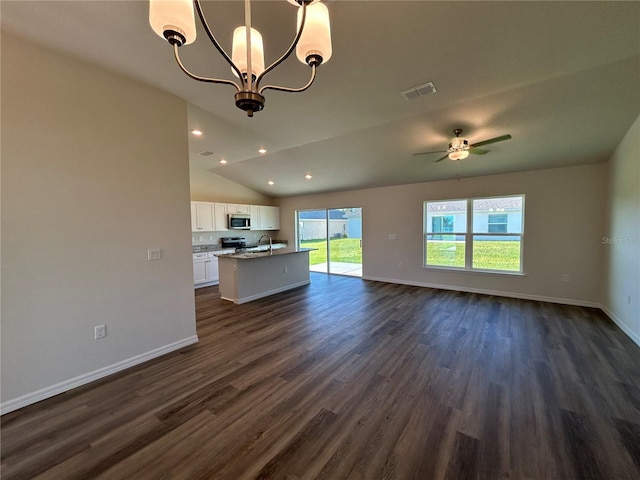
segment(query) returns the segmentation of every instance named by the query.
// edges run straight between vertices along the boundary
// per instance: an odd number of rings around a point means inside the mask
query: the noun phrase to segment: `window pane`
[[[507,214],[488,214],[488,229],[489,233],[507,233],[507,224],[508,218]]]
[[[444,266],[465,268],[465,235],[446,235],[438,234],[436,235],[426,235],[426,264],[432,266]]]
[[[476,269],[482,269],[521,272],[520,260],[521,242],[521,237],[517,235],[492,236],[474,235],[473,240],[473,256],[472,267]]]
[[[512,197],[502,197],[478,199],[473,200],[473,233],[523,233],[523,196],[514,196]]]
[[[455,200],[451,201],[426,202],[426,222],[425,220],[426,233],[434,233],[449,232],[462,233],[466,232],[466,222],[467,204],[466,200]]]

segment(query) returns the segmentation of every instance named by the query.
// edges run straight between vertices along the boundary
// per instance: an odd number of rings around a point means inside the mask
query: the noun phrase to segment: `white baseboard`
[[[581,306],[595,308],[599,308],[603,307],[600,303],[587,301],[563,298],[534,295],[514,292],[510,292],[454,286],[437,284],[422,282],[402,281],[391,279],[376,277],[363,277],[363,279],[377,281],[423,287],[438,289],[482,294],[539,301],[569,305]]]
[[[601,305],[600,307],[603,312],[635,343],[640,347],[640,336],[634,332],[624,323],[605,305]]]
[[[302,286],[310,284],[310,280],[306,280],[291,284],[271,290],[253,295],[235,299],[223,297],[220,297],[224,300],[231,301],[236,304],[241,304],[245,303],[268,296]]]
[[[107,376],[153,359],[187,346],[198,342],[198,337],[195,335],[178,341],[116,363],[39,390],[8,401],[0,404],[0,415],[13,411],[89,383]]]

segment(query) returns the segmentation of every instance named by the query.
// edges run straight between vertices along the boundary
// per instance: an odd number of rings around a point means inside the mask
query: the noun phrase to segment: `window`
[[[522,247],[524,231],[524,195],[513,196],[439,201],[425,201],[424,206],[424,225],[425,257],[424,266],[468,270],[522,273]]]
[[[504,214],[488,214],[488,233],[507,233],[507,227],[508,215]]]

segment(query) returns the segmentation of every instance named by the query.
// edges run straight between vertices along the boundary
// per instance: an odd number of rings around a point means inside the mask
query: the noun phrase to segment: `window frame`
[[[423,242],[422,246],[423,256],[423,268],[443,270],[507,275],[524,276],[525,209],[525,194],[511,194],[486,197],[463,198],[434,200],[424,200],[423,205]],[[459,266],[435,265],[427,263],[428,249],[427,238],[437,234],[429,231],[427,225],[430,220],[428,216],[428,204],[447,202],[458,202],[465,201],[466,205],[465,217],[466,227],[465,232],[457,232],[447,234],[464,237],[464,267]],[[507,215],[506,232],[474,232],[474,201],[482,200],[499,199],[504,198],[520,198],[522,203],[520,233],[508,232],[508,212],[496,212],[494,213]],[[476,237],[519,237],[519,270],[508,270],[481,268],[473,268],[473,253],[474,241]],[[487,218],[487,230],[489,230],[489,223]]]

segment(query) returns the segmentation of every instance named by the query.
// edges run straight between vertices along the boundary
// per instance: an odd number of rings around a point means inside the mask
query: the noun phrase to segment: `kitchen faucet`
[[[269,240],[269,251],[272,255],[272,251],[273,241],[271,236],[267,234],[264,234],[259,238],[258,243],[259,244],[264,237],[267,237]]]

